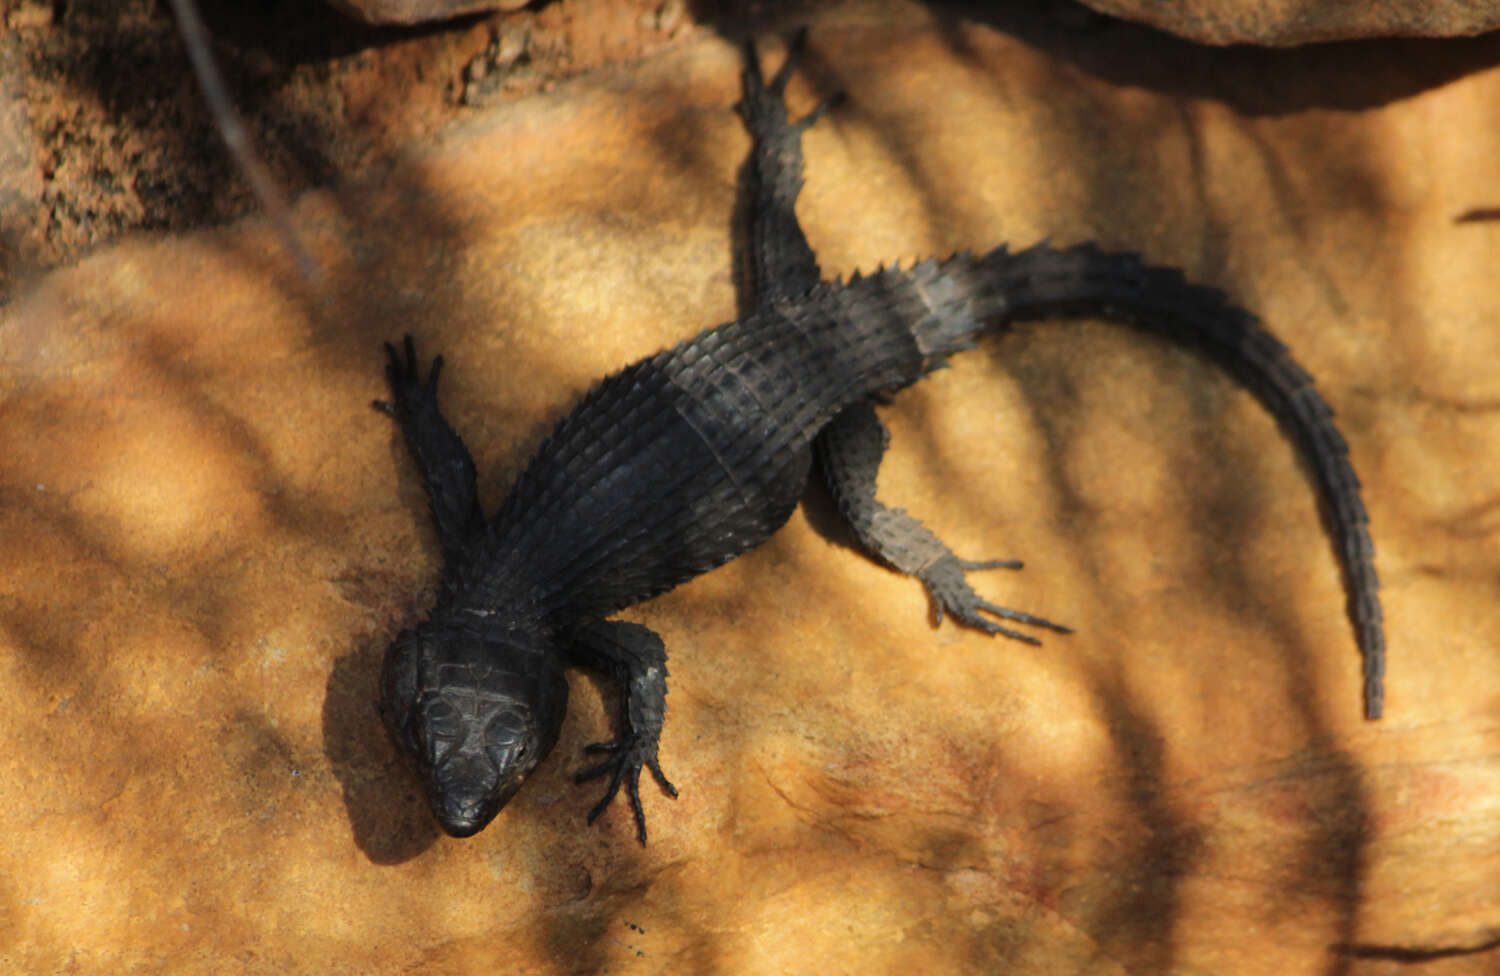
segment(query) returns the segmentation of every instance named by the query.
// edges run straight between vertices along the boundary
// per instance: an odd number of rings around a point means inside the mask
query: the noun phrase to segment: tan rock
[[[495,10],[516,10],[525,6],[531,0],[329,0],[334,6],[366,22],[376,24],[412,24],[449,19],[466,14]]]
[[[1494,510],[1500,482],[1494,223],[1454,218],[1496,203],[1495,72],[1477,72],[1356,111],[1321,107],[1360,87],[1305,51],[1276,55],[1282,110],[1239,113],[1232,103],[1137,84],[1154,51],[1115,47],[1088,52],[1119,70],[1082,71],[1039,20],[1024,43],[986,27],[935,21],[927,8],[868,4],[813,23],[809,70],[792,85],[796,107],[842,86],[851,99],[810,132],[802,219],[830,275],[898,258],[1040,238],[1136,249],[1234,293],[1295,349],[1339,414],[1365,485],[1385,588],[1392,665],[1385,721],[1361,721],[1357,655],[1332,550],[1293,449],[1247,393],[1192,353],[1102,322],[1044,322],[987,343],[884,410],[896,439],[882,491],[925,517],[965,555],[1026,557],[1026,570],[983,578],[985,593],[1076,627],[1038,650],[931,623],[921,588],[855,555],[815,501],[762,549],[627,614],[661,631],[673,660],[663,764],[683,791],[676,803],[646,789],[652,844],[638,848],[623,807],[584,827],[598,790],[571,785],[583,745],[607,734],[599,685],[579,675],[562,743],[492,827],[468,842],[440,838],[372,709],[377,660],[394,629],[422,614],[437,562],[421,489],[395,429],[368,404],[382,393],[380,342],[407,332],[449,357],[445,405],[474,450],[491,506],[551,424],[598,375],[733,314],[728,220],[747,140],[735,116],[738,52],[717,38],[484,112],[369,187],[306,196],[295,213],[325,277],[300,281],[273,233],[258,221],[175,239],[136,238],[47,277],[0,316],[0,955],[14,972],[318,973],[827,972],[1017,973],[1363,971],[1408,950],[1470,948],[1492,937],[1499,853]],[[1266,69],[1230,61],[1214,77],[1233,91]],[[1430,78],[1435,66],[1398,57],[1380,69]]]
[[[1218,45],[1245,43],[1281,46],[1360,38],[1398,36],[1452,37],[1478,34],[1500,28],[1500,3],[1471,0],[1228,0],[1083,0],[1088,6],[1115,17],[1145,23],[1197,42]]]
[[[41,205],[42,178],[34,143],[28,126],[21,69],[22,58],[12,35],[0,36],[0,295],[11,295],[14,285],[12,278],[17,268],[36,263],[36,234],[28,229]]]

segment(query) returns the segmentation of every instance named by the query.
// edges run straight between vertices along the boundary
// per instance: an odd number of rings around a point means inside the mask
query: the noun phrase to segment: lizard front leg
[[[642,768],[648,768],[664,792],[675,799],[679,792],[664,775],[658,761],[658,742],[664,724],[667,669],[664,645],[659,635],[642,625],[621,621],[604,621],[588,624],[575,633],[571,649],[573,663],[609,674],[620,685],[622,700],[619,736],[610,741],[588,745],[586,752],[606,754],[604,761],[577,774],[576,781],[580,783],[609,774],[609,783],[604,796],[590,811],[587,822],[591,823],[608,807],[623,784],[636,821],[638,839],[644,846],[647,836],[645,817],[639,793],[639,781]]]
[[[384,344],[388,357],[386,372],[392,395],[391,401],[373,401],[375,407],[400,422],[407,443],[421,471],[430,501],[431,512],[447,566],[453,567],[467,544],[482,534],[485,521],[477,499],[475,467],[468,449],[443,416],[437,404],[437,383],[444,360],[436,356],[424,381],[411,336],[406,335],[400,352],[390,343]]]
[[[1038,639],[999,624],[991,616],[1068,633],[1071,629],[1027,613],[995,605],[981,598],[967,581],[966,572],[994,568],[1020,568],[1021,563],[1013,560],[971,561],[960,559],[922,523],[902,510],[889,508],[875,498],[877,470],[890,438],[869,400],[862,400],[845,409],[821,432],[815,444],[820,469],[841,515],[866,551],[894,569],[921,580],[931,595],[938,623],[945,611],[962,623],[992,634],[999,633],[1030,644],[1039,644]]]

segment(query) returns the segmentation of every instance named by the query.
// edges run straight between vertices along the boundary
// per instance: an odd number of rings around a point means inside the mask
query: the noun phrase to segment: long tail
[[[1088,244],[1060,250],[1040,244],[1013,254],[1002,247],[978,259],[963,253],[942,262],[926,261],[906,271],[887,269],[862,280],[865,286],[904,292],[910,286],[925,306],[915,329],[918,345],[935,366],[949,353],[972,347],[977,333],[997,330],[1010,322],[1062,315],[1091,315],[1122,321],[1200,348],[1248,386],[1300,446],[1317,482],[1336,541],[1349,595],[1349,611],[1363,657],[1365,716],[1372,720],[1382,714],[1385,644],[1379,586],[1360,483],[1349,462],[1347,444],[1333,423],[1333,412],[1314,387],[1312,377],[1293,360],[1285,346],[1261,328],[1254,315],[1229,303],[1222,291],[1189,283],[1179,270],[1145,264],[1135,253],[1108,253]]]

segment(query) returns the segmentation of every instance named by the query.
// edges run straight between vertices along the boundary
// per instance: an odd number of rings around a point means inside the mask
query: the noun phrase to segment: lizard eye
[[[528,724],[523,717],[510,709],[497,712],[491,719],[488,728],[491,735],[496,738],[509,740],[523,737],[527,730]]]
[[[504,742],[492,742],[488,750],[489,756],[497,769],[513,773],[525,767],[525,759],[528,749],[524,741],[509,740]]]
[[[510,711],[503,711],[493,717],[486,731],[486,738],[491,752],[497,763],[503,766],[511,766],[525,756],[529,745],[529,731],[527,723],[522,716]]]
[[[429,733],[433,736],[443,738],[454,738],[460,734],[459,721],[460,717],[457,709],[446,701],[438,700],[431,703],[427,708],[424,716]]]

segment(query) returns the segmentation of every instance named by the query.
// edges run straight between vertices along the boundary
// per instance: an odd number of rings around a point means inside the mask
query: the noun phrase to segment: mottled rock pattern
[[[34,144],[27,122],[25,101],[22,95],[20,60],[12,35],[0,36],[0,296],[8,296],[14,288],[11,278],[16,269],[35,263],[36,241],[29,229],[40,203],[42,179]]]
[[[1150,25],[1197,42],[1218,45],[1245,43],[1281,46],[1370,37],[1403,36],[1447,37],[1473,35],[1500,28],[1500,3],[1487,0],[1253,0],[1081,0],[1102,13]]]
[[[467,14],[490,10],[515,10],[525,6],[531,0],[329,0],[334,6],[368,23],[383,24],[414,24],[448,19]]]
[[[1499,612],[1500,408],[1496,221],[1497,185],[1500,39],[1384,46],[1353,60],[1337,50],[1207,52],[1122,26],[1076,35],[1041,13],[1007,12],[986,25],[941,20],[928,8],[866,3],[813,23],[808,74],[793,83],[794,106],[841,86],[851,99],[809,133],[802,219],[827,271],[1041,236],[1138,250],[1233,292],[1297,350],[1338,412],[1366,486],[1390,625],[1387,719],[1360,720],[1358,660],[1330,545],[1294,451],[1247,393],[1194,355],[1101,322],[1039,324],[963,357],[885,410],[896,443],[881,484],[892,500],[922,514],[965,555],[1025,557],[1027,569],[982,580],[985,592],[1077,628],[1036,650],[929,623],[921,588],[853,554],[816,501],[764,548],[632,612],[672,646],[674,681],[662,756],[683,797],[647,797],[654,839],[643,851],[621,810],[583,827],[594,794],[568,781],[606,725],[598,685],[579,676],[563,741],[526,790],[478,839],[442,840],[372,708],[378,659],[392,630],[421,614],[437,560],[419,486],[392,424],[368,406],[383,391],[379,342],[407,330],[451,355],[446,405],[472,445],[490,505],[567,404],[603,372],[733,314],[728,219],[746,139],[733,113],[739,53],[718,38],[479,114],[372,185],[303,197],[296,216],[326,275],[300,281],[273,233],[257,221],[179,238],[135,238],[49,276],[0,314],[0,968],[18,972],[308,973],[1387,972],[1411,951],[1443,951],[1423,971],[1474,972],[1500,908]]]

